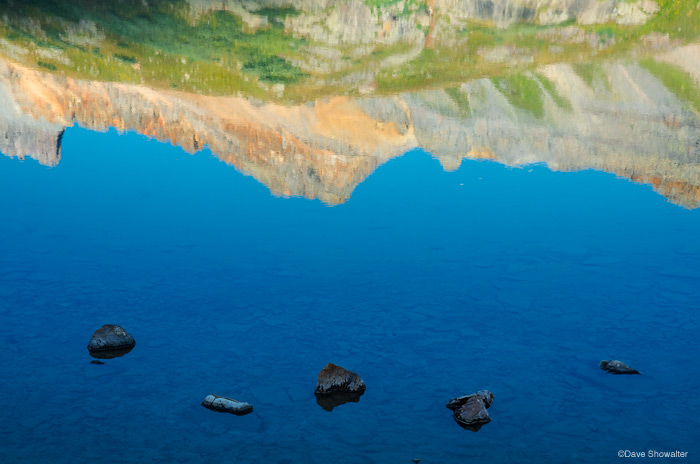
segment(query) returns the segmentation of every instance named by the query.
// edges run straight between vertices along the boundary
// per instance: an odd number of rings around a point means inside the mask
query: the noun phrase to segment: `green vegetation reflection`
[[[469,114],[469,102],[458,89],[459,84],[478,78],[489,78],[513,105],[541,118],[547,96],[561,109],[570,108],[570,103],[556,92],[555,86],[536,70],[543,65],[567,62],[591,89],[608,89],[601,62],[633,53],[635,57],[651,57],[661,47],[696,40],[700,34],[700,9],[695,0],[657,0],[655,9],[644,10],[638,0],[624,0],[629,16],[602,16],[596,23],[563,16],[561,23],[541,21],[544,11],[526,11],[503,25],[495,19],[470,17],[467,12],[442,10],[429,0],[346,0],[331,3],[322,11],[301,0],[273,8],[267,3],[203,0],[116,0],[108,3],[89,0],[0,0],[0,52],[7,58],[54,73],[94,80],[127,82],[202,94],[244,95],[267,100],[306,101],[333,94],[385,94],[429,88],[446,88],[463,115]],[[697,96],[686,90],[688,77],[664,70],[664,77],[693,103]],[[660,64],[649,62],[644,67],[658,75]]]

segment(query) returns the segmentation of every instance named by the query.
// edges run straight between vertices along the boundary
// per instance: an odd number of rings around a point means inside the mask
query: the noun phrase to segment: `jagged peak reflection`
[[[651,63],[610,62],[597,65],[597,80],[587,81],[575,67],[567,64],[550,65],[507,78],[479,79],[456,88],[409,93],[391,97],[334,97],[294,106],[255,102],[244,98],[205,96],[125,84],[70,79],[34,70],[12,62],[0,62],[0,124],[5,135],[0,141],[0,151],[9,156],[30,156],[49,166],[59,163],[62,131],[73,123],[92,130],[129,130],[177,145],[192,153],[207,145],[216,157],[264,183],[275,195],[300,196],[336,205],[347,200],[356,186],[381,164],[417,146],[437,157],[446,170],[456,169],[464,158],[486,158],[512,166],[544,161],[552,170],[600,169],[637,182],[648,183],[674,203],[690,208],[700,207],[700,111],[665,82],[657,66],[673,66],[700,81],[698,45],[690,45],[659,56]],[[524,82],[539,90],[525,101],[511,88]]]

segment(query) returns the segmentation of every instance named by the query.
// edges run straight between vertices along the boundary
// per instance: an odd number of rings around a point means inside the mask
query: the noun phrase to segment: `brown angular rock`
[[[490,391],[484,390],[472,394],[452,399],[447,403],[446,407],[454,411],[453,418],[459,425],[468,430],[476,432],[485,424],[491,420],[487,410],[492,403],[494,396]]]
[[[329,362],[321,371],[318,376],[315,394],[328,394],[336,392],[363,392],[366,387],[364,382],[359,375]]]
[[[640,372],[617,360],[604,360],[600,362],[600,368],[606,372],[617,375],[629,375],[640,374]]]
[[[331,411],[338,406],[350,402],[359,402],[360,398],[363,394],[366,388],[364,382],[359,375],[329,362],[318,375],[317,386],[315,392],[317,402],[324,410]]]

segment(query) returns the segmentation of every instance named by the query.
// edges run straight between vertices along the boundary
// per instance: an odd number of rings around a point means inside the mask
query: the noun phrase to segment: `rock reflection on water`
[[[361,397],[364,393],[364,390],[357,392],[336,392],[325,394],[316,394],[316,400],[318,405],[325,410],[331,412],[335,407],[352,402],[359,402]]]
[[[125,348],[117,349],[101,351],[88,350],[91,357],[98,359],[112,359],[124,356],[132,351],[134,348],[133,346]]]

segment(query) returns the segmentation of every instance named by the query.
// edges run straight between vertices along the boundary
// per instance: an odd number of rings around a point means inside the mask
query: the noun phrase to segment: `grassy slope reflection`
[[[194,24],[183,14],[185,2],[155,2],[152,7],[142,2],[90,2],[30,1],[12,9],[5,26],[4,36],[9,40],[32,51],[38,66],[109,81],[145,82],[160,87],[183,87],[192,91],[199,90],[226,94],[241,91],[254,93],[257,88],[238,68],[260,77],[260,81],[290,83],[302,77],[301,71],[277,55],[283,52],[292,53],[299,42],[286,36],[275,17],[290,14],[285,8],[268,15],[273,18],[271,26],[246,33],[241,19],[229,13],[216,11],[205,14]]]
[[[700,13],[694,0],[659,0],[659,4],[636,1],[613,2],[603,7],[587,0],[574,0],[555,15],[551,5],[539,5],[536,12],[505,1],[507,9],[481,10],[450,0],[422,2],[368,1],[351,0],[329,4],[325,10],[306,0],[290,0],[290,7],[270,8],[267,2],[241,4],[210,1],[138,1],[104,2],[52,0],[0,1],[2,54],[24,63],[76,77],[144,84],[199,93],[224,95],[239,92],[260,98],[304,101],[339,92],[389,92],[459,84],[465,80],[508,73],[515,67],[525,70],[552,63],[597,61],[630,52],[647,53],[649,48],[666,47],[675,40],[690,40],[700,34]]]

